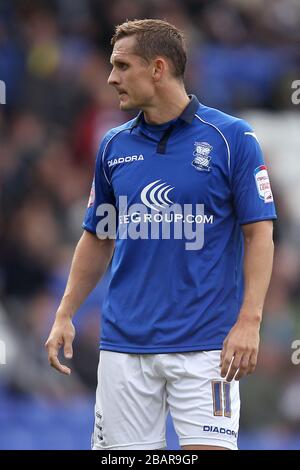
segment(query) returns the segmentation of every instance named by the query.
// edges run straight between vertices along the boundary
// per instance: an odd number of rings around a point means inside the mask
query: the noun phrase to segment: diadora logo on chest
[[[210,163],[211,158],[210,153],[211,152],[213,148],[209,143],[205,142],[196,142],[194,143],[195,149],[193,153],[194,159],[192,162],[192,164],[197,171],[204,171],[208,172],[211,170]]]
[[[139,155],[135,155],[122,157],[118,157],[113,159],[108,160],[108,167],[110,167],[114,166],[118,164],[129,163],[136,161],[139,161],[144,160],[144,156],[141,154]]]

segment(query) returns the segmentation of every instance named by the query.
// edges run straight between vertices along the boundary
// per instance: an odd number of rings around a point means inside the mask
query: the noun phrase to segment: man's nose
[[[108,78],[107,83],[110,85],[115,85],[119,83],[119,81],[116,73],[113,68]]]

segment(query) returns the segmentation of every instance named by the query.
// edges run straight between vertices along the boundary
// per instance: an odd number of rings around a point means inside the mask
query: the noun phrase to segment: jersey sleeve
[[[276,219],[276,212],[270,183],[267,170],[260,145],[256,136],[252,128],[245,121],[240,121],[236,135],[236,142],[235,151],[232,160],[232,183],[233,201],[236,214],[240,224],[244,224],[271,219]]]
[[[99,214],[99,207],[103,204],[109,204],[115,207],[115,200],[113,190],[107,176],[107,169],[105,168],[104,153],[107,142],[105,138],[102,141],[97,155],[93,180],[87,207],[82,227],[89,232],[96,234],[97,230],[97,226],[101,219],[101,215],[96,215]]]

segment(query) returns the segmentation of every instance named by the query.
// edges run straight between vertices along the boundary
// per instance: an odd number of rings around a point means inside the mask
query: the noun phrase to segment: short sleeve
[[[87,207],[84,219],[82,226],[85,230],[89,231],[95,234],[97,230],[97,226],[102,216],[97,215],[97,210],[101,204],[109,204],[115,206],[115,201],[112,187],[108,179],[107,175],[104,161],[103,157],[103,153],[106,145],[106,141],[107,140],[103,139],[98,152],[96,160],[94,176],[92,183],[91,190]]]
[[[252,128],[244,121],[239,121],[239,125],[236,134],[236,143],[232,160],[232,187],[234,207],[238,220],[241,225],[262,220],[276,219],[276,212],[269,178],[267,168],[264,161],[262,151],[257,138]]]

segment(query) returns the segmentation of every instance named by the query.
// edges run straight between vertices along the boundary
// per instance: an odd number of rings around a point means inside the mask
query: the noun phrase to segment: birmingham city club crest
[[[211,159],[210,153],[213,148],[211,145],[206,142],[195,142],[194,147],[195,145],[195,149],[193,153],[194,157],[195,157],[193,161],[192,160],[192,165],[199,171],[207,171],[207,172],[211,170],[211,168],[209,164]]]

